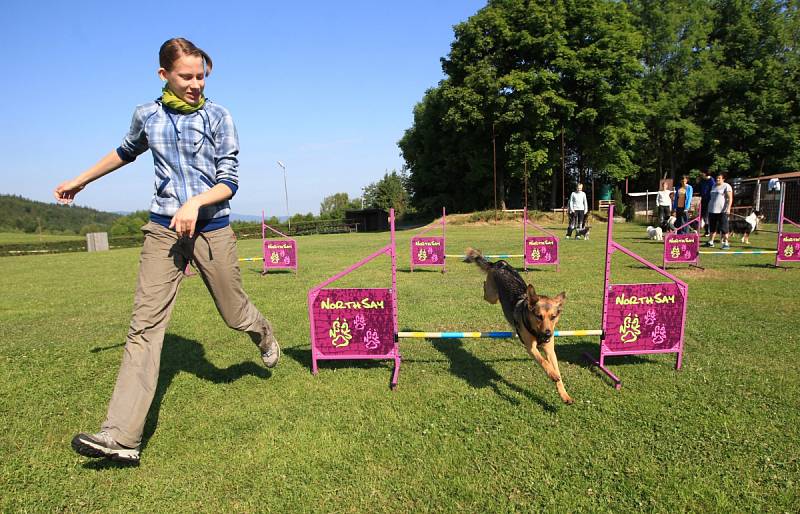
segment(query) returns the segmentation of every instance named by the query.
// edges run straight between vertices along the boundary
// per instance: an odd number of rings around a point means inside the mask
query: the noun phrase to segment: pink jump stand
[[[560,267],[559,244],[559,238],[553,233],[529,220],[527,208],[524,209],[523,232],[523,246],[524,268],[527,272],[528,266],[541,265],[555,265],[557,273]],[[527,236],[527,229],[528,223],[544,235],[532,236]]]
[[[595,365],[613,381],[616,389],[621,389],[621,380],[606,367],[605,358],[611,356],[669,353],[677,353],[676,369],[681,369],[688,293],[687,284],[621,245],[613,241],[613,206],[610,206],[607,236],[602,323],[603,336],[601,336],[599,361],[585,354]],[[663,283],[611,284],[611,257],[615,251],[620,251],[670,280]]]
[[[702,217],[701,208],[699,205],[697,216],[686,223],[676,228],[674,232],[670,232],[664,235],[664,244],[662,266],[665,271],[668,264],[688,264],[691,266],[703,269],[698,263],[699,259],[700,237],[698,233],[677,234],[677,232],[683,228],[690,227],[692,222],[698,222],[698,227]]]
[[[779,267],[783,269],[790,269],[785,266],[781,266],[781,263],[796,263],[800,262],[800,232],[784,232],[784,223],[786,222],[796,227],[800,228],[799,224],[785,217],[784,205],[785,203],[785,187],[781,188],[778,234],[776,253],[775,267]]]
[[[289,269],[294,271],[296,276],[298,267],[297,248],[297,244],[296,240],[291,238],[266,224],[264,217],[264,213],[262,210],[262,234],[263,262],[262,275],[266,275],[270,269]],[[282,237],[282,239],[266,239],[266,233],[267,229]]]
[[[308,294],[308,307],[311,337],[312,359],[312,374],[318,374],[318,360],[394,360],[394,370],[391,381],[392,390],[397,389],[401,360],[397,338],[398,320],[394,210],[390,209],[391,243],[311,289]],[[325,287],[382,255],[389,255],[391,259],[391,288],[358,288],[335,289]]]
[[[424,229],[412,238],[410,242],[410,269],[412,273],[415,266],[419,267],[424,266],[441,268],[442,273],[446,273],[446,241],[445,237],[446,219],[446,212],[443,206],[441,221],[441,236],[434,236],[422,237],[422,235],[435,228],[438,224],[434,223]]]

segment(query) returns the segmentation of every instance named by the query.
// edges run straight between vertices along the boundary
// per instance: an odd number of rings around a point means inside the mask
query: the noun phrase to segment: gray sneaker
[[[139,447],[126,447],[118,443],[112,438],[108,432],[102,431],[95,434],[78,433],[73,439],[71,445],[74,450],[79,454],[87,457],[98,458],[105,457],[115,461],[131,463],[139,463],[140,457]]]
[[[279,362],[281,355],[280,347],[276,339],[270,334],[264,338],[258,346],[261,352],[261,357],[264,364],[267,368],[274,368]]]
[[[265,319],[265,324],[260,332],[247,332],[251,339],[261,352],[261,357],[264,364],[267,368],[274,368],[280,359],[281,355],[280,347],[273,334],[271,325]]]

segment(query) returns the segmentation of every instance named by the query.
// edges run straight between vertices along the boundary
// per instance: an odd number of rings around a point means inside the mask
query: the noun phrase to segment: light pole
[[[291,230],[291,226],[290,217],[288,203],[288,192],[286,182],[286,167],[282,161],[278,160],[277,164],[282,168],[284,176],[284,182],[285,198],[287,217],[288,229],[289,234]]]

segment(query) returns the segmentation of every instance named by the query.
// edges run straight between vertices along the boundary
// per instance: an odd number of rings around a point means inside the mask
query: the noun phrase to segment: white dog
[[[648,226],[646,230],[649,239],[652,240],[663,241],[663,231],[661,227]]]

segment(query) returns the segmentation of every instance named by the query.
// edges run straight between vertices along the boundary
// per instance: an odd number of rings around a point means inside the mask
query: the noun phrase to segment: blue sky
[[[485,0],[290,2],[195,2],[182,11],[175,2],[35,2],[5,1],[0,23],[0,58],[5,71],[0,87],[4,102],[0,132],[1,194],[16,194],[39,201],[53,201],[52,191],[59,182],[76,175],[118,146],[128,128],[134,107],[159,96],[157,53],[161,43],[173,36],[185,36],[211,55],[215,66],[206,86],[206,96],[232,111],[240,137],[240,189],[232,203],[234,213],[285,215],[283,173],[275,161],[286,163],[290,213],[318,212],[323,197],[338,192],[360,197],[362,187],[381,178],[385,172],[403,165],[396,142],[412,124],[413,106],[443,77],[439,58],[446,56],[453,38],[452,27],[484,7]],[[77,197],[76,204],[108,211],[147,210],[152,192],[152,159],[148,151],[135,162],[92,184]]]

